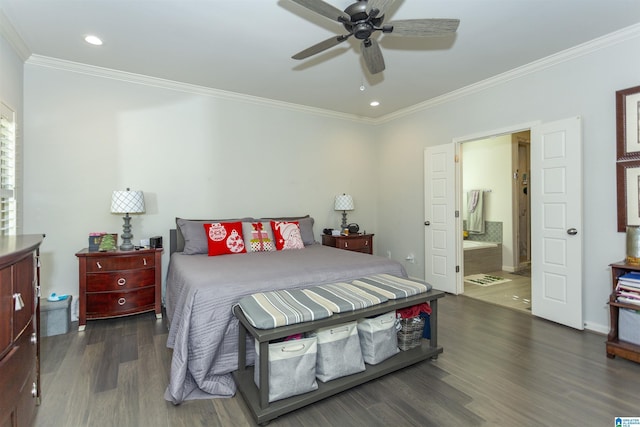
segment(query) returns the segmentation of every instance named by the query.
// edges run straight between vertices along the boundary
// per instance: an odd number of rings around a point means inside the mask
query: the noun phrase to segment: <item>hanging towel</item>
[[[468,207],[468,211],[467,230],[472,234],[484,234],[485,231],[483,209],[483,190],[472,190],[467,193]]]

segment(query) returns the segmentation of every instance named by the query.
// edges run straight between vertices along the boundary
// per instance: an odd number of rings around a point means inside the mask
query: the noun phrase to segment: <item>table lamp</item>
[[[334,209],[337,211],[342,211],[342,220],[341,229],[344,230],[347,226],[347,216],[346,211],[350,211],[354,209],[354,204],[353,199],[351,195],[347,195],[343,193],[342,195],[337,195],[335,198],[335,202]]]
[[[145,212],[144,196],[142,191],[131,191],[128,187],[125,191],[113,191],[112,196],[111,209],[111,213],[125,213],[124,219],[123,232],[122,237],[123,241],[119,249],[123,251],[129,251],[134,249],[134,245],[131,243],[132,233],[131,235],[130,213],[136,214]]]

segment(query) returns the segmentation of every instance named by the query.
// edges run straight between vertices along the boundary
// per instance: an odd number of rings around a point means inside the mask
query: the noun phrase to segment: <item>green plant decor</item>
[[[116,247],[115,241],[113,235],[109,234],[107,234],[102,237],[99,247],[99,251],[113,251],[117,248]]]

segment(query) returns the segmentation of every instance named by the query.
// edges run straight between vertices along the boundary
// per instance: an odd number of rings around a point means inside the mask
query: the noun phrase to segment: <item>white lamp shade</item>
[[[142,191],[133,191],[127,190],[125,191],[113,191],[111,206],[111,213],[144,213],[145,209],[144,196]]]
[[[337,195],[335,198],[335,205],[334,209],[338,211],[349,211],[354,209],[354,204],[353,199],[351,195],[341,194],[343,195]]]

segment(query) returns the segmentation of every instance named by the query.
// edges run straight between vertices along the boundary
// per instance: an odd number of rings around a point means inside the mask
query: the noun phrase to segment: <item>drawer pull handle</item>
[[[100,262],[96,262],[97,267],[100,269],[102,269],[102,264],[101,266]]]
[[[126,303],[126,299],[121,297],[121,298],[118,299],[118,304],[121,306],[125,304]]]
[[[124,278],[120,278],[117,280],[117,284],[120,286],[124,286],[126,283],[126,279]]]
[[[368,246],[368,241],[365,241],[365,246]]]
[[[146,258],[143,258],[143,265],[146,266],[147,265],[147,261]]]
[[[37,397],[38,394],[37,385],[34,381],[32,384],[31,394],[33,398]]]
[[[21,295],[20,293],[16,293],[12,295],[15,303],[14,305],[15,311],[19,311],[23,309],[25,305]]]
[[[38,338],[37,340],[37,335],[36,333],[32,333],[31,335],[30,342],[35,345],[36,343],[37,345]]]

